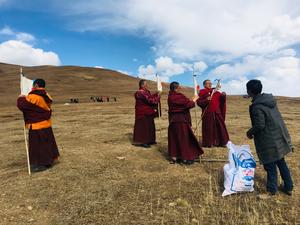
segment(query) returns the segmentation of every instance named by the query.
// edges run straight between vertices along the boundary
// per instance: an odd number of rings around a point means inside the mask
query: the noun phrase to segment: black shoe
[[[182,162],[182,160],[180,159],[175,159],[177,160],[171,159],[170,162],[170,164],[181,164]]]
[[[292,195],[292,190],[288,190],[283,186],[281,186],[280,189],[282,192],[290,196]]]
[[[34,172],[39,172],[44,171],[50,168],[52,166],[50,165],[34,165],[32,166],[31,167],[31,171]]]
[[[147,143],[150,145],[156,145],[157,144],[156,140],[155,142]]]
[[[148,144],[142,144],[142,147],[145,148],[150,148],[152,146]]]
[[[150,148],[151,146],[148,144],[141,144],[140,147],[146,148]]]
[[[149,148],[152,147],[148,144],[131,144],[137,147]]]
[[[183,162],[182,163],[186,165],[190,165],[194,163],[194,160],[183,160]]]

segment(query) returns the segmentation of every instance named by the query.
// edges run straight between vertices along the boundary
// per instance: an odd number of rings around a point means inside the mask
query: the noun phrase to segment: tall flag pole
[[[193,78],[194,90],[194,96],[198,95],[198,91],[199,87],[197,83],[197,79],[196,78],[197,76],[194,72],[194,68],[193,66],[192,74]],[[195,119],[196,127],[195,127],[197,138],[199,138],[198,124],[197,117],[197,107],[195,107]]]
[[[198,91],[199,87],[197,83],[197,78],[196,80],[197,75],[194,73],[194,69],[193,71],[193,76],[194,90],[194,94],[195,96],[198,95]]]
[[[159,100],[158,105],[158,109],[159,123],[160,139],[160,143],[162,139],[161,128],[161,103]],[[158,92],[161,93],[162,93],[162,83],[160,78],[158,74],[156,73],[157,89]]]
[[[157,91],[162,92],[162,83],[160,78],[158,74],[156,74],[157,86]]]
[[[21,66],[20,71],[20,87],[21,95],[28,95],[32,87],[33,81],[27,78],[23,75],[23,71]],[[28,174],[31,175],[30,161],[29,156],[28,142],[27,138],[27,134],[25,124],[25,122],[23,126],[24,135],[25,145],[27,160]]]

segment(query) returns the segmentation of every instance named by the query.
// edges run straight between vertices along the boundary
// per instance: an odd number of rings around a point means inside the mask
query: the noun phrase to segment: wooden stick
[[[202,157],[201,162],[228,162],[228,160],[222,159],[203,159]]]
[[[159,121],[159,125],[160,139],[160,143],[162,141],[161,126],[161,112],[160,107],[161,109],[161,104],[159,100],[158,105],[158,111]]]
[[[29,156],[29,152],[28,145],[27,136],[25,124],[23,125],[24,135],[25,146],[26,152],[27,160],[28,172],[30,176],[31,174],[30,161]],[[20,69],[20,89],[22,95],[22,82],[23,70],[21,66]]]
[[[194,132],[196,131],[197,139],[199,138],[198,124],[197,119],[197,105],[195,108],[195,120],[196,126]]]
[[[29,157],[29,153],[28,146],[27,137],[25,125],[24,125],[23,129],[24,127],[24,134],[25,146],[26,150],[27,160],[28,172],[30,176],[31,174],[30,161]]]

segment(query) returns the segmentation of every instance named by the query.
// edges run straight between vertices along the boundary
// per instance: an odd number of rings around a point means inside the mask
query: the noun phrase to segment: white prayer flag
[[[20,81],[21,95],[28,95],[31,90],[32,90],[33,84],[33,80],[27,78],[22,74],[22,70],[21,68],[20,75]]]
[[[194,89],[194,94],[195,96],[198,95],[199,89],[199,85],[197,84],[196,75],[193,75]]]
[[[159,76],[157,75],[156,74],[157,82],[157,90],[160,92],[162,92],[162,84]]]

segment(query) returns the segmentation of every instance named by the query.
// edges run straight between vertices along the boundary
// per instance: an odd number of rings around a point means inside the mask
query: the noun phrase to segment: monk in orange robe
[[[226,146],[227,142],[229,141],[229,137],[225,123],[226,107],[226,94],[221,92],[218,90],[212,88],[212,84],[210,80],[204,80],[203,84],[205,88],[199,91],[199,98],[197,101],[197,105],[202,108],[202,146],[210,148],[211,147],[222,147]]]
[[[51,114],[52,112],[51,107],[52,99],[45,89],[46,82],[42,79],[38,79],[34,81],[32,91],[26,96],[20,95],[17,101],[17,106],[23,113],[26,128],[29,129],[29,159],[32,171],[36,172],[45,170],[49,168],[53,165],[54,161],[58,159],[59,153],[55,139],[52,129]]]

